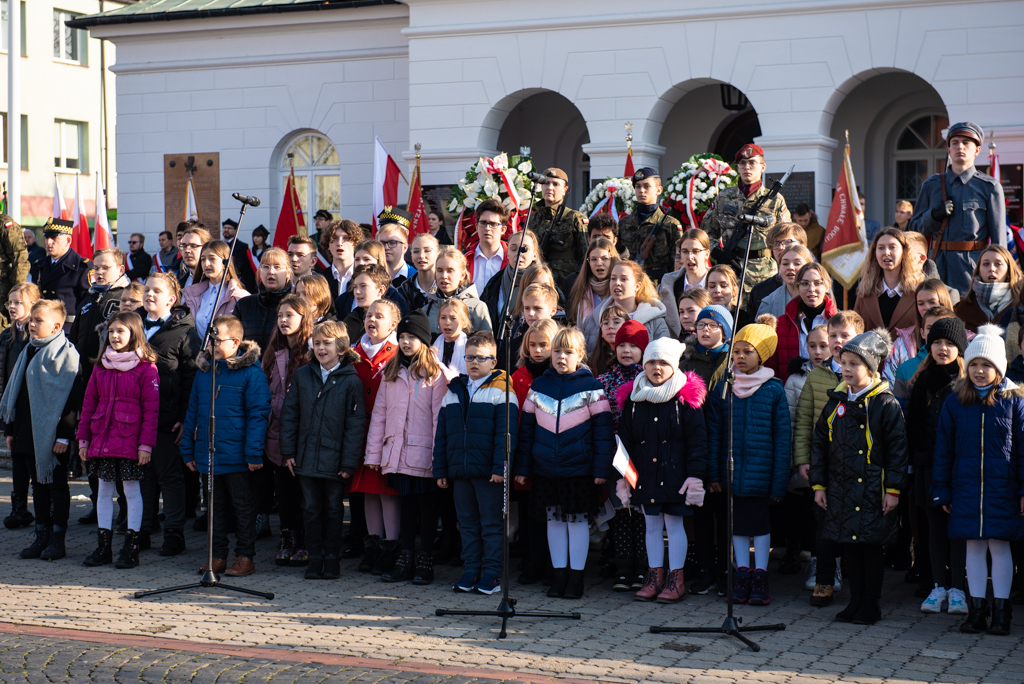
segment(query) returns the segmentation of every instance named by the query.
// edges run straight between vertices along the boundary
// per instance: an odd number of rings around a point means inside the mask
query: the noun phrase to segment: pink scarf
[[[141,358],[137,351],[115,352],[113,348],[108,346],[103,355],[102,360],[102,364],[104,368],[121,371],[129,371],[135,368],[140,362]]]
[[[746,398],[754,394],[765,382],[774,377],[774,371],[770,368],[763,366],[752,374],[746,374],[737,372],[733,389],[735,396],[739,398]]]

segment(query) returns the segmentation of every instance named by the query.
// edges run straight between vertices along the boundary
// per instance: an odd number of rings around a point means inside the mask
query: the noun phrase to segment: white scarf
[[[394,333],[393,333],[375,346],[371,341],[368,334],[364,334],[360,340],[360,344],[367,355],[368,359],[372,360],[375,356],[386,343],[390,341],[397,343],[397,338]]]
[[[654,386],[644,372],[636,377],[629,399],[635,402],[664,403],[671,400],[678,395],[686,383],[686,378],[682,371],[676,370],[670,378],[658,386]]]
[[[763,366],[751,374],[737,373],[733,388],[734,395],[739,398],[746,398],[752,395],[766,382],[774,377],[774,371],[770,368]]]
[[[459,337],[455,340],[453,352],[450,362],[447,367],[460,374],[467,374],[465,362],[465,354],[466,344],[468,337],[465,333],[460,333]],[[432,345],[436,351],[438,360],[443,362],[445,338],[443,334],[438,336]]]

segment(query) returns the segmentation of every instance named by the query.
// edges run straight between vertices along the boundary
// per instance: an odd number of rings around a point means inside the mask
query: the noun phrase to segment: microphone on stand
[[[232,197],[238,201],[242,202],[244,204],[255,207],[259,206],[261,202],[259,198],[255,197],[244,196],[239,193],[233,193]]]

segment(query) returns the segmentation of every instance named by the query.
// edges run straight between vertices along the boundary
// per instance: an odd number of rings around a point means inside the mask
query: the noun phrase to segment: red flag
[[[419,173],[418,165],[414,170],[411,184],[407,210],[412,216],[409,232],[409,244],[419,234],[429,233],[429,222],[427,216],[426,208],[423,201],[422,190]]]
[[[856,185],[850,159],[850,148],[847,143],[844,153],[844,161],[835,192],[826,225],[822,248],[822,263],[844,289],[850,289],[859,276],[868,249],[864,225],[863,213],[856,190]]]
[[[79,184],[79,176],[76,175],[75,199],[72,213],[73,231],[72,235],[71,248],[82,257],[87,259],[91,259],[93,255],[93,248],[91,242],[90,232],[84,209],[84,201],[81,196]]]
[[[632,156],[632,152],[631,147],[627,147],[627,156],[624,173],[624,178],[631,179],[635,172]]]
[[[300,230],[304,231],[305,225],[301,206],[295,184],[294,171],[292,170],[287,180],[282,207],[274,234],[272,246],[287,250],[288,240],[293,236],[300,234]]]
[[[101,184],[99,175],[97,172],[96,209],[94,247],[96,251],[111,247],[113,243],[111,232],[108,221],[106,205],[105,194]]]
[[[375,137],[374,173],[373,184],[373,214],[372,218],[373,236],[377,234],[377,216],[388,206],[394,207],[397,203],[398,182],[400,174],[399,168],[379,139]]]

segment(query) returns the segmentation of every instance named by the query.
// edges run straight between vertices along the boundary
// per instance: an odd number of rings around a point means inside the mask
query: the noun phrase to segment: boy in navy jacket
[[[433,473],[440,488],[454,487],[454,497],[462,539],[463,575],[452,589],[460,591],[492,594],[499,591],[502,565],[504,468],[504,438],[506,431],[506,390],[509,380],[505,372],[495,370],[497,346],[493,336],[486,331],[470,335],[467,341],[465,358],[468,375],[461,375],[451,381],[440,412],[433,452]],[[518,424],[517,401],[509,386],[511,402],[508,408],[510,425]],[[515,451],[515,431],[513,429],[511,450]]]

